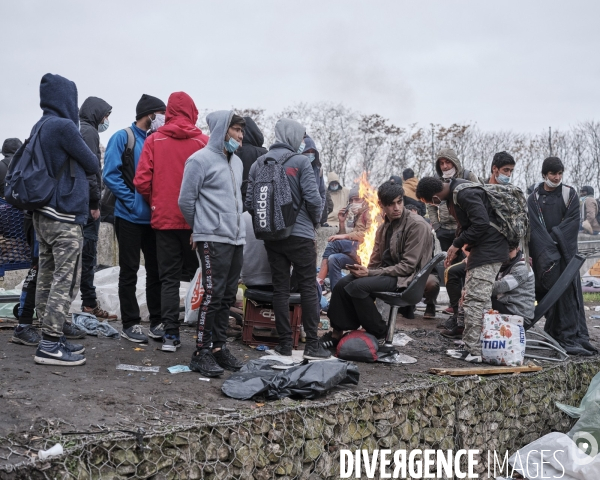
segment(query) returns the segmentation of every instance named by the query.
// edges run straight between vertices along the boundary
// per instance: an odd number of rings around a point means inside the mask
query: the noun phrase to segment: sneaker
[[[304,350],[303,358],[307,360],[319,360],[331,358],[331,353],[325,348],[323,346],[320,342],[316,342],[311,344],[307,344],[306,348]]]
[[[440,312],[448,315],[452,315],[456,312],[454,312],[454,308],[451,306],[443,310]]]
[[[222,375],[225,371],[219,366],[212,353],[209,349],[201,349],[203,350],[196,351],[192,357],[189,367],[192,371],[198,372],[207,377],[216,377]]]
[[[133,342],[138,343],[148,343],[148,337],[144,334],[142,330],[141,325],[137,324],[121,331],[121,337]]]
[[[280,344],[275,347],[274,346],[274,350],[278,355],[285,356],[291,356],[292,354],[292,346],[287,344]]]
[[[36,328],[31,325],[29,325],[22,327],[15,327],[11,341],[14,343],[30,346],[36,346],[41,342],[42,336]]]
[[[460,326],[457,324],[451,329],[445,329],[440,332],[440,334],[446,338],[453,339],[461,339],[464,331],[464,326]]]
[[[337,339],[333,337],[333,332],[329,332],[325,333],[322,337],[320,337],[319,341],[324,348],[328,349],[337,347],[339,343],[340,339]]]
[[[454,327],[458,325],[457,319],[457,315],[454,315],[449,318],[442,318],[439,323],[438,322],[437,328],[444,330],[452,330]]]
[[[434,319],[436,316],[436,308],[435,304],[427,304],[426,307],[425,312],[423,316],[424,319]]]
[[[52,350],[43,350],[41,346],[38,346],[34,359],[35,363],[40,364],[52,365],[73,366],[81,365],[86,362],[86,358],[82,355],[73,353],[68,350],[62,342],[58,342]]]
[[[71,339],[81,339],[86,337],[86,332],[70,322],[65,321],[63,325],[63,334],[66,338]]]
[[[179,335],[175,335],[165,334],[162,340],[163,344],[161,348],[162,351],[171,352],[175,352],[181,345],[181,343]]]
[[[99,302],[96,302],[96,307],[86,307],[82,306],[82,312],[90,314],[96,316],[97,319],[104,320],[112,321],[117,319],[117,314],[111,314],[100,307]]]
[[[76,344],[68,342],[66,337],[64,334],[60,339],[60,344],[67,350],[71,353],[74,354],[82,354],[86,351],[84,346],[80,344]]]
[[[162,340],[166,333],[164,329],[164,325],[165,324],[161,323],[153,327],[152,326],[149,328],[148,337],[150,337],[156,340]]]
[[[463,360],[470,363],[482,363],[482,356],[477,356],[471,355],[469,351],[464,348],[459,348],[455,350],[448,350],[447,355],[451,357],[456,359]]]
[[[229,349],[224,346],[220,350],[212,353],[213,356],[219,365],[223,368],[227,370],[234,371],[238,371],[244,364],[236,358],[229,350]]]

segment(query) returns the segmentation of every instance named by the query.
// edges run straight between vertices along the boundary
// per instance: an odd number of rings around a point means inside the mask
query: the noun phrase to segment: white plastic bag
[[[497,313],[488,313],[484,315],[483,326],[481,337],[483,362],[495,365],[518,366],[523,365],[525,352],[526,342],[523,317],[515,315],[505,315]]]
[[[185,298],[185,312],[184,323],[193,325],[197,324],[200,308],[204,294],[201,259],[197,251],[196,252],[200,265],[191,283]]]

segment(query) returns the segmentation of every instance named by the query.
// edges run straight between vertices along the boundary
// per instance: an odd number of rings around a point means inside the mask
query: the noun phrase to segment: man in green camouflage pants
[[[83,243],[82,229],[81,225],[55,221],[35,211],[33,217],[34,226],[39,244],[39,272],[37,281],[36,300],[36,307],[38,318],[42,319],[42,333],[54,337],[61,337],[63,333],[63,326],[65,319],[68,314],[72,300],[78,289],[78,272]]]

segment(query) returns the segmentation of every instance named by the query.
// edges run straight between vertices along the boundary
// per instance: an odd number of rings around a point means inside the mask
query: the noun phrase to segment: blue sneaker
[[[140,325],[137,324],[121,331],[121,337],[133,342],[138,343],[148,343],[148,337],[144,334]]]
[[[82,355],[71,353],[62,342],[57,342],[53,348],[45,351],[42,347],[42,342],[38,347],[34,359],[35,363],[49,365],[72,366],[84,365],[87,359]]]
[[[162,351],[171,352],[175,352],[181,346],[180,337],[179,335],[165,334],[163,338],[163,344],[161,348]]]
[[[84,346],[80,344],[76,344],[68,342],[65,335],[64,334],[61,338],[60,336],[60,342],[63,347],[71,353],[74,354],[82,354],[86,351]]]

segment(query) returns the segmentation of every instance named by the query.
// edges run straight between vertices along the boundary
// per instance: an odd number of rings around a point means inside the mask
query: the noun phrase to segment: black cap
[[[166,106],[163,101],[151,95],[143,94],[137,104],[136,109],[136,121],[143,117],[158,111],[166,111]]]

